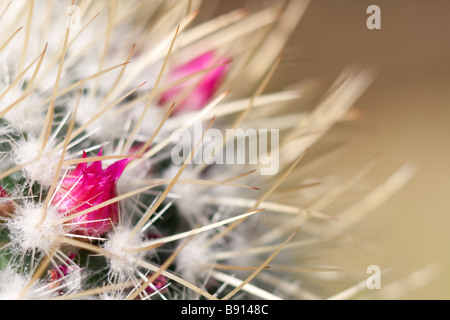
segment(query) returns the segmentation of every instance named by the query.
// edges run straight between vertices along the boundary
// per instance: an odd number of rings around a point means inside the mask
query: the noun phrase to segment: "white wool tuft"
[[[7,228],[9,229],[12,241],[19,247],[22,252],[25,252],[30,249],[37,249],[43,252],[48,252],[51,248],[54,242],[54,238],[63,234],[64,230],[61,224],[52,225],[61,217],[54,207],[48,207],[44,221],[41,222],[42,216],[42,208],[43,207],[30,202],[28,202],[23,205],[18,207],[15,212],[14,216],[9,219],[6,223]]]
[[[142,241],[138,236],[130,237],[131,229],[123,227],[114,232],[110,232],[108,235],[108,241],[104,243],[104,248],[111,253],[109,260],[111,274],[117,276],[122,280],[123,280],[134,274],[137,265],[136,261],[141,258],[146,253],[138,252],[130,252],[129,249],[139,247]]]
[[[204,245],[207,239],[205,234],[203,234],[191,239],[184,247],[176,258],[177,272],[179,272],[185,280],[194,283],[198,282],[201,278],[201,277],[206,275],[205,269],[207,271],[206,263],[212,263],[210,256],[210,248]]]
[[[36,282],[33,284],[31,289],[26,291],[27,292],[22,293],[23,288],[29,283],[31,276],[27,275],[23,275],[18,273],[12,268],[6,268],[0,271],[0,300],[7,300],[30,299],[38,299],[47,298],[50,296],[48,291],[44,290],[38,290],[41,286],[40,282]]]
[[[52,149],[53,145],[52,141],[49,141],[45,150],[39,158],[40,147],[38,141],[35,137],[31,137],[25,140],[17,141],[13,144],[13,154],[16,165],[25,165],[23,172],[25,173],[27,179],[31,180],[33,182],[35,181],[46,187],[50,186],[54,178],[60,157],[57,152],[51,154],[47,151]]]

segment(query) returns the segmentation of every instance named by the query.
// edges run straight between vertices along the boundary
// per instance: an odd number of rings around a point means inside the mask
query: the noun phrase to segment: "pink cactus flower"
[[[163,275],[159,275],[152,283],[152,285],[148,286],[145,290],[147,294],[151,294],[157,291],[159,291],[167,285],[167,280]]]
[[[159,101],[159,105],[176,102],[176,106],[172,115],[182,112],[199,110],[205,106],[213,96],[225,74],[228,65],[222,65],[211,70],[201,75],[163,92]],[[168,81],[176,81],[182,78],[219,64],[229,62],[229,60],[217,58],[215,53],[211,51],[201,55],[185,64],[174,69],[169,75]],[[186,98],[182,101],[177,101],[179,95],[183,96],[184,90],[188,90],[194,83],[197,83],[193,89],[188,93]]]
[[[68,173],[64,179],[60,182],[60,188],[54,196],[52,203],[57,209],[60,212],[66,216],[72,215],[100,204],[117,196],[116,184],[123,171],[132,158],[128,158],[116,162],[103,170],[101,161],[95,161],[89,165],[86,163],[79,163],[74,170]],[[72,227],[71,233],[88,236],[101,236],[113,228],[118,222],[119,210],[118,203],[113,203],[75,218],[69,222]],[[84,151],[82,158],[88,157]],[[97,155],[101,156],[102,150]]]
[[[10,216],[14,212],[17,205],[14,200],[10,200],[11,197],[9,193],[4,189],[0,186],[0,217],[6,217]]]
[[[63,278],[67,276],[73,269],[72,265],[74,260],[76,256],[76,253],[71,252],[68,257],[68,260],[66,260],[65,264],[59,265],[56,267],[48,271],[50,284],[49,288],[54,289],[58,288],[61,284]],[[64,291],[60,290],[58,292],[61,296],[63,292]]]

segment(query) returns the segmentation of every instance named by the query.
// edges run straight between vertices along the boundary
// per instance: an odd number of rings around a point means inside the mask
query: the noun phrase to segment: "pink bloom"
[[[159,291],[164,287],[167,285],[167,280],[163,275],[159,275],[152,283],[152,285],[149,285],[145,290],[147,294],[151,294],[155,292],[155,291]]]
[[[11,197],[9,193],[0,186],[0,217],[7,217],[11,215],[15,210],[17,203],[16,205],[15,201],[8,199]]]
[[[162,93],[159,102],[160,105],[176,102],[175,108],[172,114],[181,112],[198,110],[204,107],[213,96],[225,73],[228,65],[222,65],[192,79],[170,89]],[[222,63],[228,62],[228,60],[217,58],[214,52],[210,51],[192,60],[187,63],[176,68],[169,75],[169,82],[176,81],[182,78]],[[182,96],[186,94],[183,90],[188,90],[192,85],[196,85],[189,93],[188,91],[186,98],[178,103],[177,99],[179,99],[178,95]]]
[[[72,265],[76,255],[75,253],[70,253],[68,257],[69,259],[64,263],[66,264],[59,265],[56,267],[48,271],[50,284],[50,289],[55,289],[59,286],[61,285],[62,279],[68,275],[69,273],[73,271],[73,267]],[[63,290],[59,290],[58,292],[59,294],[63,294]]]
[[[95,161],[88,166],[87,163],[79,163],[60,183],[60,188],[52,200],[52,204],[56,206],[57,210],[67,216],[72,215],[100,204],[117,196],[116,184],[126,166],[133,158],[129,158],[115,162],[107,168],[103,170],[101,161]],[[73,226],[72,233],[90,236],[100,236],[109,231],[118,221],[119,210],[118,203],[113,203],[75,218],[70,222]],[[84,151],[82,159],[88,157]],[[99,156],[103,153],[100,149]]]

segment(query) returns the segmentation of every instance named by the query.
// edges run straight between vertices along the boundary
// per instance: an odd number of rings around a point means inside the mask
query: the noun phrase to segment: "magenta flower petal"
[[[94,161],[90,166],[89,173],[94,174],[101,174],[102,170],[102,162],[100,161]],[[98,154],[99,157],[102,156],[102,148],[101,148]]]
[[[73,271],[70,267],[73,263],[76,256],[76,254],[72,252],[68,255],[68,260],[66,260],[64,264],[59,265],[52,269],[48,271],[50,284],[49,287],[50,289],[54,289],[58,288],[61,284],[63,278],[69,274],[69,272]],[[63,294],[63,290],[61,289],[57,291],[59,294]]]
[[[162,289],[163,287],[167,285],[167,280],[163,275],[159,275],[152,283],[153,286],[149,286],[144,290],[148,293],[146,294],[151,294],[155,292],[156,290],[158,291]]]
[[[56,206],[57,210],[66,216],[69,216],[101,204],[117,196],[116,184],[126,166],[134,158],[127,158],[114,163],[107,168],[103,170],[101,161],[95,161],[88,166],[87,163],[81,163],[60,182],[60,188],[53,198],[52,204]],[[75,218],[71,220],[72,230],[73,234],[80,234],[90,236],[100,236],[109,231],[118,221],[118,203],[113,203]],[[83,153],[83,158],[87,157],[86,153]],[[101,149],[98,155],[102,155]]]
[[[198,83],[183,101],[178,102],[173,114],[182,112],[199,110],[205,106],[213,96],[225,74],[227,67],[226,65],[222,65],[211,70],[202,75],[201,75],[163,92],[158,103],[161,105],[168,103],[176,102],[178,95],[182,94],[184,90],[196,83]],[[211,51],[201,55],[185,64],[180,66],[172,71],[169,75],[169,81],[175,81],[208,68],[212,67],[215,65],[224,63],[230,61],[226,59],[218,59],[215,53]]]
[[[14,201],[10,199],[11,197],[9,193],[4,189],[0,186],[0,217],[6,217],[13,213],[17,205]]]

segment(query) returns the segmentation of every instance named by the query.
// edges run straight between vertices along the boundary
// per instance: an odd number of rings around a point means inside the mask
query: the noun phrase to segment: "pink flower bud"
[[[222,65],[194,78],[189,80],[162,93],[159,102],[160,105],[176,102],[176,106],[172,114],[189,111],[199,110],[205,106],[213,96],[225,73],[228,65]],[[168,80],[172,82],[214,66],[220,64],[230,61],[225,59],[218,59],[214,52],[210,51],[178,67],[170,72]],[[184,100],[177,103],[178,95],[184,96],[186,90],[196,83],[197,83],[193,89],[189,92]]]
[[[101,161],[95,161],[89,165],[86,163],[79,163],[60,183],[60,188],[54,196],[52,203],[57,209],[60,212],[66,216],[72,215],[100,204],[117,196],[116,184],[126,166],[133,158],[129,158],[115,162],[104,170]],[[119,210],[118,203],[113,203],[75,218],[70,223],[72,226],[71,233],[89,236],[100,236],[109,231],[118,221]],[[84,151],[82,159],[88,157]],[[100,149],[99,156],[103,153]]]
[[[8,199],[11,197],[9,193],[0,186],[0,217],[6,217],[10,216],[14,212],[17,205],[15,201]]]
[[[164,287],[167,285],[167,280],[163,275],[159,275],[152,283],[152,285],[149,285],[145,290],[147,294],[151,294],[157,291],[159,291]]]
[[[67,276],[73,269],[72,265],[74,260],[76,256],[76,253],[71,252],[68,257],[68,260],[66,260],[65,264],[59,265],[56,267],[48,271],[50,284],[49,287],[50,289],[54,289],[58,288],[61,284],[63,278]],[[59,294],[63,294],[63,290],[59,290],[58,292]]]

